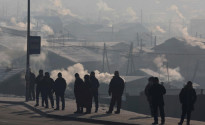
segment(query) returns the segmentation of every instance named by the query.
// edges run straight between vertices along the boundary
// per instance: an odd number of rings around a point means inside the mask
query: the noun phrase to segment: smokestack
[[[155,35],[154,46],[155,48],[157,44],[157,39]]]

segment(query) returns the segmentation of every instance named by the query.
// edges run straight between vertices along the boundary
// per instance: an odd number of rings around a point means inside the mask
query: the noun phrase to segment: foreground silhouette
[[[154,79],[154,82],[149,91],[150,91],[151,99],[152,106],[153,110],[154,119],[154,123],[151,124],[155,125],[158,124],[158,107],[160,111],[161,121],[161,125],[164,125],[165,121],[164,105],[164,101],[163,96],[166,92],[166,90],[163,85],[161,85],[159,84],[159,80],[156,76]]]
[[[39,97],[40,93],[42,97],[43,94],[42,93],[42,83],[43,85],[42,81],[44,76],[43,75],[43,70],[39,70],[39,74],[36,78],[36,105],[34,106],[39,106]],[[44,106],[43,100],[43,96],[42,99],[42,106]]]
[[[99,108],[98,99],[98,89],[100,85],[99,86],[99,81],[98,80],[95,76],[95,72],[92,71],[90,75],[90,80],[92,87],[91,86],[92,90],[92,98],[94,98],[95,104],[95,113],[98,112],[98,106]]]
[[[193,89],[192,82],[190,81],[188,81],[186,86],[182,89],[179,95],[180,102],[182,105],[182,113],[180,122],[177,124],[182,125],[185,117],[187,114],[187,125],[190,125],[191,112],[194,110],[194,105],[195,103],[197,98],[195,90]]]
[[[83,113],[83,89],[84,83],[82,79],[80,77],[78,73],[75,74],[74,90],[74,94],[76,99],[77,111],[73,113]]]
[[[112,96],[109,109],[106,113],[109,114],[111,114],[113,110],[115,104],[117,101],[117,111],[115,111],[115,114],[119,114],[120,113],[121,105],[122,97],[124,89],[124,80],[119,76],[119,72],[117,71],[115,71],[114,76],[111,80],[111,81],[109,85],[109,92],[108,90],[109,96]]]
[[[66,109],[65,108],[65,101],[64,94],[65,96],[66,85],[67,85],[65,80],[66,79],[62,78],[62,75],[59,71],[58,76],[58,77],[55,81],[54,86],[54,90],[56,97],[56,109],[54,110],[59,110],[59,102],[60,100],[58,99],[61,99],[62,105],[62,110]]]

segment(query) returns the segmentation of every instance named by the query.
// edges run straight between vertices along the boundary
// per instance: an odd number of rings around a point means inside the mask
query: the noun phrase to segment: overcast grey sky
[[[87,20],[98,20],[100,14],[101,18],[112,21],[112,22],[123,21],[133,22],[140,21],[140,17],[141,9],[143,10],[143,19],[145,22],[152,21],[164,22],[170,20],[170,19],[175,20],[184,20],[188,21],[193,18],[205,18],[205,10],[204,6],[205,4],[205,0],[31,0],[31,7],[32,12],[39,12],[39,14],[46,13],[49,9],[53,9],[57,11],[63,15],[70,15],[76,18],[79,18]],[[9,16],[16,16],[17,12],[21,13],[26,11],[27,0],[0,0],[0,5],[2,6],[0,10],[2,14],[6,9]],[[21,16],[26,16],[25,13]],[[16,8],[19,7],[19,9]]]

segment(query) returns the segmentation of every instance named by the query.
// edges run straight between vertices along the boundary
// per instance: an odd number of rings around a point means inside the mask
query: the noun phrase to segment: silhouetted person
[[[64,98],[66,87],[66,82],[64,78],[62,78],[62,74],[60,73],[58,73],[58,77],[55,81],[54,85],[54,89],[56,97],[56,109],[54,110],[59,110],[59,101],[61,100],[59,100],[61,97],[62,106],[62,110],[66,109],[65,108],[65,98]]]
[[[150,92],[150,89],[153,84],[154,80],[154,77],[150,77],[148,80],[148,83],[145,88],[144,92],[147,98],[147,102],[148,101],[151,113],[151,116],[153,116],[153,111],[152,100]]]
[[[164,105],[164,102],[163,95],[166,94],[166,90],[164,86],[159,84],[159,80],[156,76],[154,79],[154,82],[150,89],[150,93],[152,101],[151,101],[153,109],[154,121],[154,123],[152,123],[153,125],[158,124],[158,107],[160,111],[161,121],[161,125],[164,125],[165,121]]]
[[[36,77],[34,73],[31,72],[31,69],[29,69],[29,74],[30,72],[29,76],[30,74],[29,88],[29,100],[35,100],[35,77]]]
[[[109,85],[109,90],[108,92],[111,97],[112,94],[112,96],[109,109],[106,113],[109,114],[111,114],[113,110],[115,104],[117,101],[117,111],[115,111],[115,114],[119,114],[120,113],[121,105],[122,97],[124,89],[125,84],[123,79],[119,76],[119,72],[117,71],[115,71],[114,76],[111,80],[110,84]]]
[[[43,70],[39,70],[39,74],[36,78],[36,105],[34,106],[39,106],[39,96],[40,92],[42,97],[42,91],[41,93],[42,89],[42,83],[43,85],[42,81],[44,76],[43,75]],[[42,106],[44,106],[44,104],[42,100]],[[43,100],[43,98],[41,99]]]
[[[194,105],[196,101],[197,98],[196,93],[192,85],[192,82],[190,81],[188,81],[186,86],[183,88],[182,89],[179,95],[180,102],[182,105],[182,112],[181,119],[179,123],[179,125],[182,125],[185,117],[187,114],[187,125],[190,125],[191,112],[194,110]]]
[[[84,95],[83,90],[84,82],[83,81],[80,77],[78,73],[76,73],[75,76],[74,90],[74,94],[76,99],[77,111],[73,113],[83,113],[83,93]]]
[[[85,75],[84,78],[84,95],[83,93],[84,99],[84,106],[86,107],[86,111],[85,114],[90,114],[91,113],[92,103],[92,89],[91,91],[92,87],[90,80],[90,76],[89,75]]]
[[[50,76],[48,72],[46,72],[42,82],[43,83],[42,86],[43,102],[41,103],[44,103],[45,101],[46,107],[44,108],[48,108],[48,96],[49,98],[51,103],[51,107],[54,108],[53,92],[54,81],[51,77],[50,79]]]
[[[26,73],[25,78],[26,82],[27,80],[28,85],[29,86],[27,86],[29,90],[28,93],[28,100],[35,100],[35,94],[34,90],[35,80],[35,75],[32,73],[30,67],[28,70],[28,73]]]
[[[98,99],[98,89],[100,85],[99,86],[99,81],[98,80],[95,76],[95,72],[91,72],[90,76],[90,80],[92,87],[91,86],[92,90],[92,100],[94,97],[95,105],[95,112],[98,112],[98,106],[99,108]]]

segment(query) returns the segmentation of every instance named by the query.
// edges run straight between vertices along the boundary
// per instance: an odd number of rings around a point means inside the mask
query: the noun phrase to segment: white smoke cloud
[[[135,11],[132,7],[130,7],[126,9],[127,14],[131,16],[131,21],[136,21],[137,19],[137,15]]]
[[[168,68],[169,78],[169,80],[170,82],[175,81],[183,81],[184,79],[180,73],[180,68],[178,67],[174,68],[170,68],[169,69],[166,64],[167,62],[167,58],[166,60],[165,55],[161,55],[163,56],[159,56],[155,58],[153,62],[154,62],[154,63],[157,67],[159,71],[159,73],[156,72],[150,69],[140,69],[150,75],[154,76],[156,77],[160,75],[160,79],[163,81],[167,81],[168,74],[167,73],[167,68]]]
[[[98,10],[105,11],[114,11],[114,9],[108,6],[107,3],[103,2],[105,1],[99,0],[99,2],[97,4]]]
[[[10,20],[11,23],[16,26],[20,28],[25,29],[27,28],[27,23],[21,22],[17,22],[15,17],[12,17]],[[32,30],[34,26],[35,27],[36,26],[32,23],[30,23],[30,27]]]
[[[41,27],[41,32],[42,32],[48,35],[53,35],[54,33],[54,32],[52,28],[45,24]]]
[[[41,54],[37,55],[32,55],[31,54],[30,59],[32,63],[31,62],[31,67],[32,71],[36,72],[37,73],[39,69],[45,69],[46,65],[45,64],[47,63],[45,63],[47,56],[47,51],[41,51]]]
[[[182,13],[181,13],[176,5],[172,5],[170,8],[170,10],[172,10],[176,12],[176,13],[181,19],[185,19],[185,18]]]
[[[88,71],[89,70],[85,70],[83,65],[79,63],[76,64],[72,65],[74,66],[70,66],[66,69],[53,70],[51,73],[51,77],[55,79],[57,78],[57,74],[60,72],[61,72],[67,83],[68,84],[69,84],[75,81],[75,73],[78,73],[83,80],[84,76],[84,75],[89,74]],[[100,73],[97,69],[95,72],[96,79],[97,77],[100,83],[109,83],[111,79],[114,76],[108,73]]]
[[[58,13],[59,14],[64,16],[69,15],[73,17],[78,17],[79,19],[79,16],[71,12],[71,10],[67,8],[64,8],[63,4],[62,6],[62,1],[60,0],[51,0],[52,4],[54,5],[55,9]]]
[[[0,52],[0,59],[1,57],[0,63],[0,67],[11,67],[11,63],[12,65],[11,61],[11,57],[7,54],[4,52]]]
[[[192,46],[197,47],[195,46],[202,48],[200,49],[205,49],[205,44],[204,43],[205,39],[198,38],[190,36],[188,32],[188,28],[187,27],[181,28],[183,27],[180,27],[181,33],[182,31],[183,37],[184,37],[186,41],[184,41],[188,43],[187,44]]]
[[[161,33],[165,33],[167,32],[158,25],[155,27],[155,30],[161,32]]]

